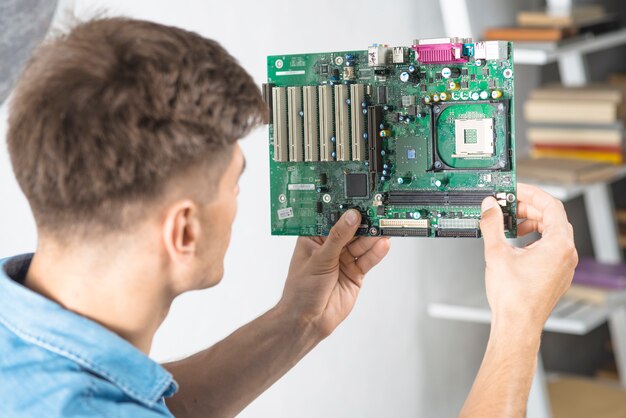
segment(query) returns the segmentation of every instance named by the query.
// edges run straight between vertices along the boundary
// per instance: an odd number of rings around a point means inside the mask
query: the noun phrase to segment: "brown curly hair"
[[[145,21],[122,18],[105,18],[82,23],[66,34],[46,42],[38,48],[20,79],[11,103],[9,119],[8,146],[15,175],[30,204],[39,227],[51,229],[82,221],[114,228],[123,226],[124,205],[157,198],[167,182],[195,164],[223,165],[235,141],[266,120],[267,112],[258,88],[249,74],[216,42],[182,29]],[[207,180],[207,187],[214,187],[221,177],[216,174]]]

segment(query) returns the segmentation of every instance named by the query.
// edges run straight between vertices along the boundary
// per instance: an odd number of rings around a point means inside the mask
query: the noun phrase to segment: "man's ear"
[[[166,216],[163,228],[163,239],[166,250],[172,260],[183,262],[187,262],[193,259],[197,249],[198,241],[201,226],[198,218],[199,212],[197,205],[190,200],[182,200],[170,206],[166,213]]]

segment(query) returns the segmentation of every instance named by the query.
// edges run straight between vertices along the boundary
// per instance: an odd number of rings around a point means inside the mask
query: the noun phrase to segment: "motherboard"
[[[416,40],[409,46],[372,45],[365,50],[268,56],[268,82],[263,85],[263,95],[269,109],[269,140],[271,199],[271,227],[273,235],[326,235],[345,210],[357,209],[363,217],[357,235],[375,236],[450,237],[480,237],[480,204],[487,195],[495,197],[503,211],[506,237],[517,236],[513,94],[514,90],[513,45],[503,41],[476,42],[462,38]]]

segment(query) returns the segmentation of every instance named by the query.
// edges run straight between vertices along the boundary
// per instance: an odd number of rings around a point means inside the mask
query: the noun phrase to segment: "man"
[[[239,176],[245,161],[237,142],[266,117],[266,110],[252,78],[217,43],[181,29],[135,20],[115,18],[91,21],[75,28],[67,35],[47,43],[36,52],[15,91],[10,110],[8,144],[15,175],[30,204],[37,224],[39,239],[37,253],[5,259],[0,266],[0,415],[14,417],[106,416],[111,417],[234,417],[346,319],[354,304],[366,273],[389,252],[389,239],[353,238],[360,221],[358,211],[346,211],[326,238],[300,238],[297,242],[282,297],[276,306],[214,346],[184,360],[160,366],[147,357],[153,337],[175,297],[189,290],[211,287],[220,281],[236,208]],[[570,282],[576,261],[572,232],[561,203],[536,188],[519,185],[519,216],[528,220],[520,225],[520,235],[539,230],[543,238],[525,249],[511,247],[504,238],[502,213],[493,197],[483,201],[482,229],[484,234],[487,290],[493,312],[492,331],[484,362],[461,414],[466,417],[523,416],[544,321]]]

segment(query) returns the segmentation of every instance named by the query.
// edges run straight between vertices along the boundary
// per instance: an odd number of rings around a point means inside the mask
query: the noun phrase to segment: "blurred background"
[[[529,403],[529,417],[626,417],[626,287],[620,224],[626,222],[624,189],[623,132],[626,61],[626,4],[619,1],[423,0],[294,2],[285,0],[247,1],[153,0],[0,0],[0,104],[6,99],[28,56],[52,27],[63,31],[75,18],[88,19],[101,13],[146,19],[191,30],[220,41],[261,84],[266,78],[266,55],[361,49],[373,43],[408,45],[416,38],[458,36],[515,40],[516,134],[520,177],[537,184],[564,201],[575,230],[578,249],[583,259],[574,290],[561,302],[546,325],[539,368]],[[241,417],[450,417],[458,414],[479,366],[488,336],[489,312],[484,295],[482,241],[472,240],[393,239],[391,254],[368,276],[355,310],[343,325],[242,413]],[[157,336],[150,356],[159,361],[173,360],[205,348],[273,306],[279,299],[295,239],[270,235],[267,127],[261,127],[241,142],[249,166],[241,181],[241,195],[223,282],[216,288],[180,296]],[[37,236],[30,210],[15,181],[4,142],[0,149],[0,257],[34,251]],[[6,134],[7,101],[0,108],[0,138]]]

